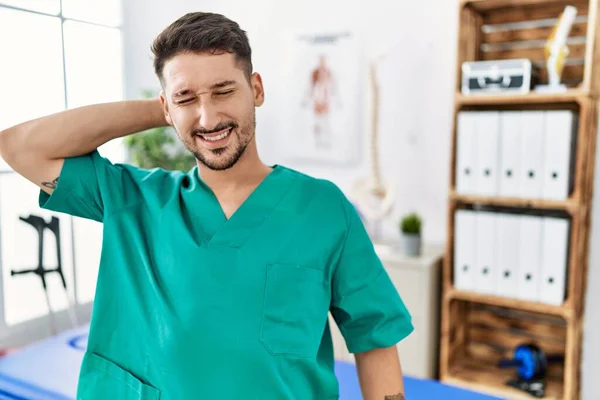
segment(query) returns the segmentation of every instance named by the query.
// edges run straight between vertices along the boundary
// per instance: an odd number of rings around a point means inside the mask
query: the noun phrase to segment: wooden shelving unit
[[[525,301],[504,297],[452,289],[445,294],[447,303],[453,300],[460,300],[472,303],[504,307],[515,310],[552,315],[562,317],[566,320],[572,318],[573,314],[571,309],[567,307],[550,305],[542,303]]]
[[[458,204],[480,204],[504,207],[512,207],[532,209],[559,210],[565,211],[571,214],[575,214],[581,211],[580,205],[577,201],[573,200],[558,201],[538,199],[504,198],[506,197],[487,197],[457,194],[453,190],[450,194],[450,199]]]
[[[504,383],[510,379],[514,373],[508,371],[491,368],[484,362],[471,361],[467,360],[453,365],[450,376],[446,381],[451,384],[462,385],[466,382],[471,382],[469,388],[484,392],[504,398],[519,400],[531,400],[533,397],[521,391],[510,388],[504,388]],[[550,382],[546,390],[546,399],[558,400],[563,398],[564,387],[558,379]]]
[[[548,375],[545,399],[575,400],[580,398],[580,371],[584,296],[586,291],[591,206],[598,123],[598,99],[600,92],[600,25],[598,16],[600,0],[458,0],[459,14],[459,29],[449,196],[448,201],[447,246],[444,259],[441,312],[440,381],[511,399],[534,399],[526,393],[509,387],[506,382],[514,376],[514,371],[496,368],[499,358],[510,357],[514,347],[525,341],[534,342],[548,353],[565,355],[565,363],[553,364]],[[457,114],[464,110],[506,110],[569,109],[578,113],[577,145],[575,149],[574,188],[565,201],[497,197],[467,196],[456,192]],[[454,230],[454,213],[458,208],[481,207],[534,211],[542,213],[560,212],[569,216],[571,223],[566,295],[563,305],[553,305],[458,290],[453,284]],[[528,58],[541,68],[542,81],[548,76],[543,66],[544,54],[543,47],[555,20],[568,4],[578,8],[578,17],[570,33],[570,54],[562,77],[568,88],[567,92],[553,94],[531,93],[520,95],[489,95],[465,96],[460,91],[462,63],[466,61],[518,58]]]
[[[489,95],[465,96],[461,93],[456,93],[455,98],[455,103],[459,106],[469,106],[473,105],[477,106],[486,105],[490,105],[496,107],[500,106],[513,105],[521,106],[528,105],[580,104],[587,99],[587,95],[579,90],[569,89],[565,93],[559,94],[548,94],[532,93],[524,95]]]

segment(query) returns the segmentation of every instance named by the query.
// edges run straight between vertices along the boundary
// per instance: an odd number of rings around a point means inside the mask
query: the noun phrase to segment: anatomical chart
[[[282,92],[287,101],[282,107],[285,116],[284,133],[284,143],[287,155],[294,159],[339,163],[355,162],[359,152],[364,130],[362,116],[362,95],[364,79],[361,75],[361,69],[359,48],[353,35],[349,33],[334,34],[297,35],[288,40],[283,56],[286,88]]]

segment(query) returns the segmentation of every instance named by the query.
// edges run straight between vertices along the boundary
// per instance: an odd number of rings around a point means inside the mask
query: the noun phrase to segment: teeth
[[[217,141],[223,139],[228,136],[228,135],[230,132],[230,130],[227,131],[217,136],[210,137],[204,136],[202,136],[205,140],[210,141]]]

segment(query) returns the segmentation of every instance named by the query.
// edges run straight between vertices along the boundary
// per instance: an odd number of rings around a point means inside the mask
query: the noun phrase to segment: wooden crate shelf
[[[561,11],[566,5],[581,4],[587,9],[588,5],[587,1],[557,0],[460,0],[461,5],[468,5],[482,14],[490,11],[502,9],[509,10],[511,15],[508,17],[504,17],[504,19],[511,19],[517,21],[527,20],[533,17],[552,17],[556,15],[555,10],[558,6]],[[542,10],[538,9],[535,14],[527,11],[537,6],[543,6]]]
[[[567,212],[572,215],[576,214],[581,210],[581,206],[576,200],[552,201],[554,200],[534,199],[510,198],[503,197],[483,196],[461,195],[451,190],[450,195],[450,200],[460,204],[476,204],[503,207],[507,207],[523,209],[559,210]]]
[[[586,99],[587,95],[582,91],[575,89],[569,89],[561,94],[553,94],[533,93],[517,95],[512,94],[510,95],[505,94],[466,96],[461,93],[455,93],[455,102],[458,107],[463,108],[470,106],[510,106],[533,105],[580,105],[582,101]]]
[[[509,371],[491,366],[486,362],[466,359],[467,360],[460,360],[453,365],[445,380],[447,383],[496,396],[517,400],[531,400],[533,397],[521,391],[512,388],[506,385],[506,382],[514,376],[513,371]],[[542,399],[551,400],[559,400],[563,399],[564,387],[562,379],[555,379],[549,381],[546,388],[546,396]]]
[[[566,5],[574,5],[578,10],[576,22],[569,35],[570,53],[566,61],[565,69],[562,77],[567,86],[587,94],[598,95],[600,88],[598,73],[594,67],[598,61],[597,54],[600,47],[598,40],[600,29],[598,22],[598,3],[594,0],[460,0],[459,5],[460,12],[459,45],[457,83],[460,87],[460,66],[464,61],[508,59],[513,58],[527,58],[540,68],[541,83],[547,83],[547,72],[545,66],[544,45],[553,24]]]
[[[534,342],[550,354],[563,354],[564,362],[553,366],[548,377],[545,399],[580,400],[581,351],[590,229],[590,221],[598,127],[600,90],[600,0],[459,0],[459,26],[451,149],[448,206],[447,247],[444,259],[441,304],[440,381],[512,399],[532,399],[530,395],[505,385],[516,372],[496,367],[497,361],[523,342]],[[467,195],[456,193],[457,116],[459,112],[474,110],[550,110],[569,109],[578,115],[578,127],[574,152],[573,187],[568,198],[562,201]],[[569,251],[566,294],[562,305],[551,305],[460,290],[453,286],[454,213],[459,208],[486,209],[541,215],[560,214],[570,219]],[[539,84],[548,83],[543,57],[545,41],[558,17],[566,5],[574,5],[578,10],[577,18],[569,35],[569,55],[562,78],[568,89],[563,93],[547,94],[533,91],[522,95],[504,94],[464,96],[461,92],[462,63],[469,61],[522,57],[529,58],[541,71]]]
[[[440,377],[442,381],[510,399],[527,399],[532,397],[507,385],[508,380],[515,377],[514,369],[505,369],[497,366],[500,359],[511,358],[514,348],[520,344],[531,343],[541,347],[547,354],[566,356],[568,351],[569,331],[569,321],[559,316],[536,312],[517,310],[509,306],[504,306],[481,304],[457,298],[453,298],[447,303],[451,324],[442,326],[442,335],[449,344],[447,357],[453,361]],[[565,372],[564,362],[550,364],[546,385],[546,395],[543,399],[571,399],[565,394],[566,387],[564,378]]]
[[[521,311],[532,312],[561,317],[568,321],[573,317],[573,311],[568,303],[559,306],[527,301],[505,297],[490,295],[467,291],[458,290],[454,288],[451,288],[445,293],[446,301],[459,300],[480,304],[491,305],[495,305]]]

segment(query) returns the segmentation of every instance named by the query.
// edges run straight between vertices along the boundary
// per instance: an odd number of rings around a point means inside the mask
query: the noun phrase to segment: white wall
[[[325,0],[306,0],[302,2],[267,0],[242,1],[238,0],[209,0],[201,3],[184,0],[159,0],[125,0],[125,53],[127,98],[136,98],[143,89],[159,87],[152,70],[150,46],[153,39],[165,26],[184,13],[191,11],[213,11],[222,13],[238,22],[248,32],[253,48],[255,69],[263,75],[266,89],[266,104],[257,112],[259,148],[266,162],[285,164],[313,175],[330,179],[345,189],[366,172],[366,159],[362,159],[360,165],[350,169],[290,163],[281,157],[277,147],[278,133],[287,128],[278,121],[285,103],[285,82],[280,79],[278,69],[279,38],[287,29],[322,30],[351,29],[363,34],[365,44],[370,48],[389,50],[390,55],[380,70],[382,89],[380,126],[382,169],[395,184],[399,195],[395,215],[415,209],[425,217],[424,237],[426,241],[443,242],[446,238],[446,213],[457,33],[457,2],[444,0],[424,0],[412,3],[387,0],[362,1]],[[582,380],[584,400],[600,399],[600,382],[594,379],[600,368],[600,315],[592,312],[594,304],[600,303],[600,253],[598,249],[600,222],[600,195],[595,195],[594,212],[585,330]],[[365,98],[365,133],[368,133],[369,99]],[[600,189],[600,170],[596,174],[596,187]],[[393,223],[386,227],[387,233],[394,233]]]

